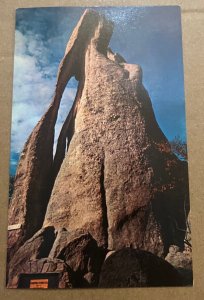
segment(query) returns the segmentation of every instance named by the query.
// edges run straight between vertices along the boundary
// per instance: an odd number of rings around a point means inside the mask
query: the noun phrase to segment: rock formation
[[[99,287],[103,288],[106,287],[113,288],[120,287],[143,287],[148,286],[152,287],[167,286],[182,286],[182,279],[178,272],[168,263],[164,260],[156,256],[151,253],[144,251],[127,248],[115,252],[108,257],[103,264],[100,276]]]
[[[192,263],[192,250],[190,246],[185,245],[184,251],[181,251],[178,246],[173,245],[169,247],[169,252],[165,258],[165,260],[169,262],[172,266],[174,266],[182,276],[184,285],[192,285],[193,280]]]
[[[41,228],[32,238],[28,240],[20,247],[11,260],[9,265],[10,265],[8,272],[8,287],[13,288],[17,287],[20,274],[40,273],[39,274],[52,272],[59,273],[64,276],[60,281],[60,286],[65,285],[65,287],[89,287],[98,285],[100,270],[105,257],[106,252],[102,249],[98,248],[97,244],[90,234],[85,234],[80,231],[72,232],[68,232],[64,229],[62,229],[57,232],[54,227]],[[64,271],[67,275],[65,276]],[[67,284],[65,281],[66,278]]]
[[[14,265],[17,250],[21,251],[31,237],[40,229],[53,228],[59,233],[54,243],[50,259],[61,258],[76,271],[77,265],[82,263],[81,276],[91,283],[95,275],[100,269],[102,261],[97,267],[88,268],[82,255],[77,263],[70,262],[69,255],[77,245],[72,239],[72,233],[83,231],[82,238],[85,248],[92,244],[94,256],[97,252],[103,258],[107,250],[116,250],[126,247],[147,250],[159,256],[164,256],[172,243],[182,248],[186,229],[186,219],[189,209],[187,163],[179,160],[172,152],[170,145],[157,123],[149,96],[142,83],[142,71],[140,66],[128,64],[122,56],[114,53],[108,46],[114,25],[95,11],[86,10],[73,32],[66,48],[64,57],[60,63],[54,97],[48,110],[33,130],[22,152],[15,180],[14,192],[9,209],[8,258]],[[73,75],[78,81],[78,89],[73,106],[65,121],[58,139],[56,153],[53,160],[54,130],[61,98],[67,83]],[[90,261],[95,260],[91,253]]]

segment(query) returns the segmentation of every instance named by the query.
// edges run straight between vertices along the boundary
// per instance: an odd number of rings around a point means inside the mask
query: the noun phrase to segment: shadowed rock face
[[[64,288],[75,287],[86,287],[97,286],[99,279],[100,270],[105,256],[105,252],[97,246],[97,243],[90,234],[83,233],[82,231],[69,232],[63,228],[57,232],[54,227],[50,226],[50,227],[43,228],[36,233],[32,238],[28,240],[20,247],[11,260],[9,266],[7,287],[12,288],[19,287],[20,282],[19,277],[20,274],[39,273],[51,273],[49,272],[59,273],[68,272],[68,283],[65,282],[65,278],[60,279],[59,286],[65,285]]]
[[[17,172],[13,197],[9,210],[9,225],[22,224],[21,229],[9,231],[8,243],[10,255],[38,230],[42,227],[52,226],[56,229],[64,228],[72,232],[81,230],[92,235],[99,247],[115,250],[125,247],[144,249],[160,256],[164,255],[172,243],[182,248],[186,227],[186,216],[189,212],[187,167],[186,163],[179,160],[172,152],[169,144],[156,121],[149,96],[142,84],[142,71],[139,65],[128,64],[119,54],[115,54],[108,47],[113,27],[111,23],[94,11],[87,10],[81,18],[68,43],[64,57],[60,63],[55,93],[51,104],[46,113],[35,127],[26,144],[22,153]],[[77,94],[72,108],[63,125],[58,141],[56,153],[53,160],[54,129],[61,98],[66,85],[73,75],[79,81]],[[92,274],[86,274],[87,280],[91,280]]]
[[[176,269],[164,260],[156,256],[151,253],[144,251],[132,249],[123,249],[114,253],[107,258],[103,264],[100,276],[99,287],[103,288],[130,287],[144,287],[148,286],[152,287],[173,286],[182,286],[182,280],[180,275]]]

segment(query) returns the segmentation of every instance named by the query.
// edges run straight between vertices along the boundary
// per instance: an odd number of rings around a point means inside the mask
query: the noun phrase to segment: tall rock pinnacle
[[[176,157],[172,152],[169,143],[157,124],[149,96],[142,83],[142,70],[140,66],[126,63],[125,59],[108,48],[113,28],[113,24],[93,10],[86,10],[73,32],[67,45],[64,57],[60,63],[55,92],[51,105],[34,129],[24,147],[17,171],[13,196],[9,210],[9,225],[21,224],[18,230],[10,230],[8,242],[11,252],[17,249],[40,229],[50,226],[59,230],[64,227],[70,233],[79,230],[90,233],[98,245],[106,249],[115,250],[125,247],[147,250],[160,256],[167,252],[169,245],[174,244],[182,247],[186,228],[186,216],[189,210],[187,178],[187,165]],[[78,91],[72,108],[63,125],[58,141],[56,152],[53,160],[54,130],[61,98],[68,81],[73,75],[78,81]]]
[[[9,223],[10,227],[15,226],[14,230],[11,229],[8,234],[8,246],[12,253],[26,240],[32,236],[42,225],[47,205],[55,178],[65,154],[66,142],[66,137],[71,135],[74,120],[76,112],[76,105],[74,105],[63,127],[59,140],[54,162],[53,163],[54,130],[61,99],[64,90],[70,78],[74,75],[80,82],[78,96],[79,98],[82,88],[84,73],[84,61],[86,49],[91,40],[102,51],[107,48],[106,43],[108,43],[112,32],[112,26],[104,18],[100,18],[96,12],[92,11],[85,11],[73,33],[67,45],[65,54],[59,66],[56,87],[53,99],[48,110],[38,123],[31,134],[22,151],[15,179],[14,192],[9,209]],[[97,29],[101,39],[99,40],[96,33]],[[102,36],[104,31],[106,36]],[[102,28],[106,26],[105,30]]]

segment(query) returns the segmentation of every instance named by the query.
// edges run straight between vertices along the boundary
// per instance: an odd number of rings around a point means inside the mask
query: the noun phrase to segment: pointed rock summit
[[[114,25],[94,10],[86,10],[82,16],[73,32],[67,45],[64,57],[60,63],[54,96],[48,110],[35,127],[24,147],[17,170],[13,195],[9,209],[8,258],[17,261],[15,255],[22,255],[22,247],[27,248],[24,243],[36,243],[32,237],[39,230],[55,227],[56,237],[62,229],[66,231],[66,235],[72,234],[64,240],[59,235],[55,244],[62,240],[63,245],[58,245],[66,254],[66,241],[68,238],[67,247],[71,247],[70,237],[79,231],[93,239],[94,249],[98,247],[106,253],[110,250],[117,250],[126,247],[149,251],[159,256],[165,256],[171,243],[182,248],[186,229],[186,217],[189,211],[188,192],[187,163],[179,160],[172,152],[170,145],[157,123],[149,96],[142,83],[142,70],[140,66],[127,63],[121,55],[115,53],[108,47]],[[68,81],[74,76],[78,81],[78,88],[74,104],[65,121],[58,139],[56,153],[53,159],[54,130],[61,98]],[[83,271],[84,278],[92,278],[91,271]],[[62,257],[53,257],[53,253],[58,253],[58,250],[52,251],[52,260]]]

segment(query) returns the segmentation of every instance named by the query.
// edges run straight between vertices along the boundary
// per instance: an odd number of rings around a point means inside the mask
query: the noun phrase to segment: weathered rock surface
[[[29,259],[36,259],[45,257],[49,257],[48,256],[55,240],[55,231],[54,227],[50,226],[51,227],[43,228],[36,233],[33,237],[25,242],[23,246],[21,246],[15,254],[15,255],[12,259],[10,264],[13,266],[21,263]]]
[[[165,260],[172,264],[174,267],[179,268],[192,269],[192,253],[189,251],[183,251],[181,252],[177,246],[172,245],[169,249],[169,252],[166,257]]]
[[[10,262],[8,270],[8,287],[14,287],[18,284],[19,274],[57,272],[62,272],[62,276],[69,279],[70,287],[93,287],[98,285],[100,271],[106,252],[105,250],[98,247],[96,242],[89,233],[85,233],[81,231],[69,232],[63,229],[56,231],[55,228],[50,226],[51,227],[43,228],[37,232],[34,236],[23,244],[13,256]],[[50,266],[53,264],[58,264],[58,262],[63,262],[60,266],[65,266],[68,273],[68,275],[59,270],[59,266],[54,267]],[[63,278],[61,285],[64,283]]]
[[[183,279],[184,284],[187,285],[192,285],[193,283],[192,261],[192,251],[189,247],[185,247],[184,251],[181,251],[178,246],[172,245],[171,245],[169,249],[169,252],[165,258],[166,262],[167,261],[176,268],[181,275]]]
[[[45,257],[63,259],[80,279],[82,286],[97,284],[101,264],[107,250],[116,250],[126,247],[146,250],[163,257],[168,251],[169,246],[173,244],[183,248],[186,226],[186,219],[189,209],[187,164],[179,160],[172,152],[168,141],[157,124],[149,96],[142,83],[142,70],[140,66],[127,63],[122,56],[113,52],[108,46],[112,31],[113,25],[95,11],[86,10],[73,32],[59,67],[56,88],[52,103],[31,134],[23,150],[16,175],[13,197],[9,209],[9,225],[21,224],[18,230],[8,230],[8,257],[10,261],[9,280],[14,277],[14,269],[30,259]],[[54,129],[61,98],[67,83],[73,75],[79,81],[77,94],[72,108],[65,121],[58,139],[56,153],[53,160]],[[131,277],[131,284],[158,284],[146,275],[143,283]],[[148,254],[147,262],[154,265],[152,256]],[[114,257],[123,252],[117,252],[109,257]],[[48,231],[51,238],[44,238]],[[140,266],[138,257],[136,267]],[[59,232],[55,240],[55,231]],[[164,278],[163,285],[167,284]],[[139,252],[135,252],[139,258]],[[38,232],[42,226],[42,231]]]
[[[188,203],[183,203],[188,199],[187,180],[187,166],[172,153],[170,145],[157,124],[149,97],[142,84],[142,72],[140,66],[127,64],[121,56],[115,55],[107,47],[110,36],[110,27],[103,18],[99,17],[99,26],[94,28],[93,33],[84,53],[84,64],[82,70],[83,87],[80,99],[78,99],[74,130],[67,152],[56,179],[49,202],[43,226],[53,225],[57,227],[63,227],[73,231],[79,228],[89,232],[100,245],[112,249],[117,249],[128,246],[147,250],[159,255],[167,253],[170,243],[179,244],[182,248],[185,229],[185,217],[184,206],[188,212]]]
[[[74,278],[73,273],[69,267],[62,260],[56,259],[50,260],[52,259],[43,258],[41,259],[36,259],[28,260],[23,263],[18,265],[16,269],[13,269],[12,280],[9,281],[7,287],[10,288],[23,288],[25,287],[21,285],[19,274],[43,274],[58,273],[58,284],[55,288],[70,288],[74,287],[75,282]]]
[[[65,154],[66,146],[66,138],[71,138],[73,129],[72,129],[76,111],[76,105],[74,105],[66,121],[60,136],[55,158],[53,162],[54,130],[61,99],[64,90],[70,78],[74,76],[79,80],[80,78],[79,91],[75,100],[79,100],[80,92],[83,81],[83,70],[85,51],[91,39],[97,30],[102,30],[100,23],[101,19],[97,13],[93,11],[86,11],[80,20],[72,35],[66,48],[65,54],[60,64],[58,73],[56,86],[53,99],[47,111],[38,123],[31,134],[25,145],[21,155],[15,178],[14,191],[10,204],[8,221],[9,225],[21,224],[21,230],[8,231],[8,247],[9,251],[8,256],[9,258],[20,246],[23,242],[32,236],[35,232],[41,228],[44,218],[47,205],[56,175],[59,169]],[[95,43],[102,52],[106,49],[106,36],[101,40],[95,39]],[[112,33],[112,26],[104,19],[103,26],[106,26],[106,32]]]
[[[48,227],[40,230],[30,239],[22,245],[14,255],[8,265],[8,278],[9,286],[12,285],[13,278],[18,274],[23,273],[27,270],[27,267],[25,271],[23,266],[25,265],[31,260],[32,260],[49,257],[48,256],[54,242],[55,238],[54,227]]]
[[[149,252],[127,248],[117,251],[108,257],[103,264],[100,276],[99,287],[104,288],[126,287],[165,286],[182,286],[182,281],[181,277],[174,267],[161,258],[158,257]]]
[[[76,287],[91,286],[97,286],[102,263],[104,259],[106,252],[102,249],[98,248],[96,241],[92,238],[90,234],[86,233],[78,232],[70,233],[63,229],[58,232],[57,237],[50,252],[49,257],[62,259],[74,272],[76,280]]]

